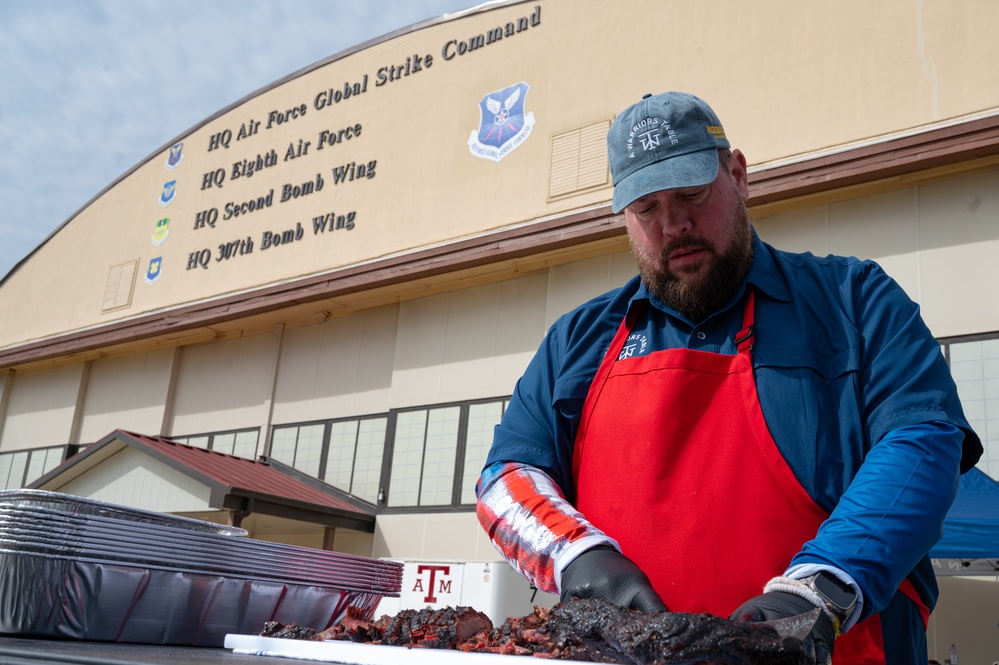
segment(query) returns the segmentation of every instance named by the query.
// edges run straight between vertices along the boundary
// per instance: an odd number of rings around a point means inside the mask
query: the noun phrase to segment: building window
[[[508,402],[504,401],[473,404],[469,405],[469,412],[465,446],[464,467],[462,477],[460,493],[460,504],[472,504],[476,503],[475,487],[492,443],[494,427],[499,424]]]
[[[257,448],[259,436],[259,427],[254,429],[236,430],[185,436],[173,436],[168,438],[173,442],[249,459],[255,459],[257,454]]]
[[[319,478],[321,457],[326,424],[315,424],[290,427],[275,428],[272,438],[270,457],[311,476]]]
[[[388,509],[439,508],[453,508],[475,505],[475,486],[492,442],[493,430],[503,416],[508,400],[496,399],[400,411],[397,415],[388,488],[387,505]]]
[[[388,506],[395,507],[451,505],[452,501],[461,410],[459,406],[399,412],[397,419],[390,479],[391,487],[388,498]]]
[[[18,489],[37,479],[63,462],[67,455],[67,446],[0,453],[0,490],[9,489]]]
[[[258,442],[259,430],[254,429],[249,431],[230,432],[215,435],[211,444],[211,449],[215,451],[240,457],[248,458],[252,459],[256,457],[256,451]]]
[[[469,508],[475,504],[475,486],[492,442],[493,429],[500,421],[508,403],[508,398],[501,398],[397,410],[381,415],[359,418],[319,421],[273,426],[269,457],[352,495],[391,511],[438,510]]]
[[[343,489],[356,496],[372,503],[376,503],[379,490],[388,419],[383,417],[358,420],[331,422],[330,427],[330,435],[323,478],[324,482]]]
[[[982,441],[984,452],[976,467],[995,479],[999,479],[999,337],[993,335],[988,337],[981,336],[951,340],[943,343],[943,348],[949,363],[967,419]]]
[[[289,425],[275,426],[272,435],[270,457],[366,501],[376,504],[379,491],[388,422],[388,416],[374,416],[357,419],[333,420]]]

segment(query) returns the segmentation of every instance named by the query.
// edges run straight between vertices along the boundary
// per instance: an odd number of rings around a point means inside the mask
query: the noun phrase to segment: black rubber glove
[[[771,591],[749,600],[734,611],[730,618],[737,621],[754,622],[767,621],[796,616],[814,611],[817,606],[808,600],[796,595],[778,591]],[[815,662],[820,665],[831,664],[835,635],[833,621],[822,611],[811,631],[804,641],[806,652],[814,654]]]
[[[635,563],[609,545],[600,545],[582,553],[562,571],[560,602],[566,602],[575,598],[593,598],[602,599],[623,607],[648,612],[666,611],[667,607],[652,587],[648,578]]]

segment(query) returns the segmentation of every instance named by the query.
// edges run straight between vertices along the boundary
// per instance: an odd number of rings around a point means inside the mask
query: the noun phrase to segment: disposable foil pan
[[[258,634],[267,620],[325,629],[340,620],[349,606],[370,620],[381,598],[379,594],[347,591],[332,587],[287,584],[279,582],[83,560],[71,557],[0,550],[0,634],[34,637],[149,644],[222,647],[227,634]]]
[[[34,506],[54,509],[75,514],[100,516],[141,523],[161,525],[223,535],[246,536],[248,532],[241,528],[156,512],[133,508],[82,497],[43,490],[22,489],[0,491],[0,505],[23,506]]]
[[[198,541],[186,545],[180,539],[170,540],[137,530],[135,534],[111,532],[103,534],[94,530],[83,533],[68,529],[60,531],[45,528],[45,523],[41,521],[34,523],[14,518],[0,519],[0,547],[16,551],[28,551],[70,556],[98,558],[143,565],[147,564],[194,568],[210,573],[260,576],[294,582],[335,586],[344,589],[371,591],[398,596],[402,583],[402,571],[373,565],[363,568],[332,560],[320,566],[303,557],[302,562],[280,557],[272,557],[271,561],[236,550],[218,550]]]
[[[146,553],[142,551],[123,552],[119,547],[80,546],[53,538],[11,533],[0,526],[0,551],[47,555],[71,558],[81,561],[97,561],[110,564],[178,570],[187,573],[232,576],[286,583],[328,586],[344,590],[376,593],[386,596],[399,596],[400,583],[396,580],[384,579],[375,574],[327,576],[312,574],[307,569],[283,567],[241,566],[235,561],[214,565],[199,560],[194,556],[187,558],[166,557],[161,553]]]
[[[101,517],[69,515],[46,508],[20,506],[13,509],[0,504],[0,528],[16,529],[19,525],[36,535],[51,534],[63,543],[106,543],[119,540],[122,555],[128,555],[142,550],[144,546],[158,555],[192,555],[202,561],[216,557],[228,566],[258,563],[269,569],[288,564],[298,571],[310,570],[332,576],[361,576],[365,579],[387,581],[392,586],[385,591],[397,591],[402,578],[402,564],[342,553],[319,550],[297,546],[201,533],[159,525],[129,523]]]

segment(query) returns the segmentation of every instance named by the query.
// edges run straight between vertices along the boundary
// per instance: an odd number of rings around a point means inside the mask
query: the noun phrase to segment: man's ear
[[[734,179],[743,202],[748,201],[748,178],[747,163],[744,155],[739,149],[733,149],[729,157],[728,162],[729,171]]]

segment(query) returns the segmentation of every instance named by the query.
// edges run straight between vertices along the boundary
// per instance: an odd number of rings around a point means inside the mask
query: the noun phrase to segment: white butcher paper
[[[529,665],[542,662],[589,665],[580,661],[555,661],[535,659],[530,657],[501,654],[470,652],[442,649],[416,648],[358,643],[346,641],[317,641],[264,637],[257,635],[227,634],[223,645],[235,653],[337,663],[348,665],[503,665]]]

